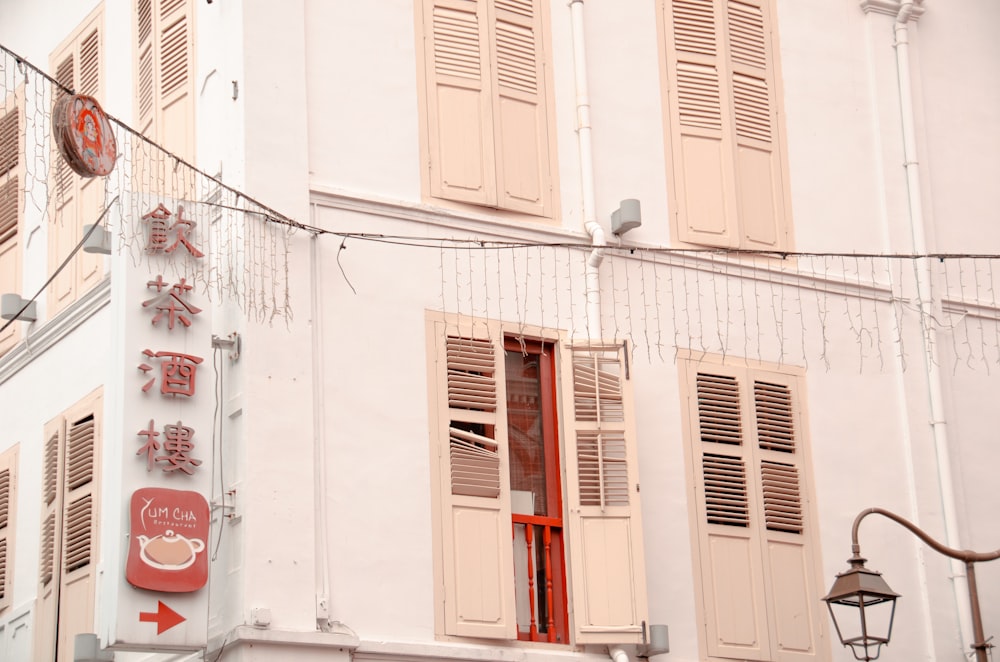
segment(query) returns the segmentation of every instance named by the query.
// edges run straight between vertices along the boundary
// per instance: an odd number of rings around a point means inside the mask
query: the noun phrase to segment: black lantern
[[[868,661],[877,659],[882,645],[888,644],[891,633],[896,599],[900,596],[889,588],[879,572],[866,569],[863,564],[867,561],[856,554],[850,561],[850,569],[838,575],[828,595],[822,599],[827,602],[838,636],[844,646],[850,646],[856,659]]]

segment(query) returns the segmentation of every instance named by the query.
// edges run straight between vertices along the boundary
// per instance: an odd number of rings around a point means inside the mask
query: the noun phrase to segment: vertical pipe
[[[948,547],[960,548],[950,457],[942,393],[942,380],[937,352],[937,334],[933,326],[931,306],[931,274],[929,260],[915,260],[919,313],[923,331],[924,363],[927,382],[931,429],[935,448],[940,497]],[[908,23],[914,11],[914,0],[901,0],[894,26],[894,31],[903,143],[903,163],[906,176],[909,217],[914,254],[927,254],[919,168],[917,157],[913,94],[911,84]],[[963,642],[968,642],[972,637],[969,591],[964,565],[954,559],[950,563],[960,631]]]
[[[310,296],[313,410],[314,462],[313,470],[315,511],[314,516],[315,536],[316,600],[316,624],[319,631],[330,631],[330,603],[329,554],[327,502],[327,488],[325,412],[324,368],[322,316],[322,298],[320,289],[322,281],[321,253],[318,246],[318,235],[314,233],[310,238],[310,253],[311,279]],[[312,221],[315,226],[315,204],[312,208]]]

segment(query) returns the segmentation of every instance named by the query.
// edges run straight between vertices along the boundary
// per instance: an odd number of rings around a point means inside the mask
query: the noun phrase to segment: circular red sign
[[[55,139],[60,152],[71,168],[78,174],[85,177],[106,176],[113,170],[117,154],[117,147],[110,121],[94,97],[80,95],[61,97],[56,104],[54,111]]]

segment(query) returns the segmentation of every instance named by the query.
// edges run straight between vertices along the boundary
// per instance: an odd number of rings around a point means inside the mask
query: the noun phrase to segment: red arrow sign
[[[157,633],[158,635],[186,620],[187,619],[165,605],[162,601],[158,601],[158,608],[157,612],[139,612],[139,618],[140,622],[153,622],[157,623]]]

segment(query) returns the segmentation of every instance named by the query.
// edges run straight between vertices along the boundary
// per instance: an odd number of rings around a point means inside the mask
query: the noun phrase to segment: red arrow
[[[162,601],[158,601],[158,612],[139,612],[139,618],[140,622],[153,622],[157,623],[157,634],[159,635],[187,619],[165,605]]]

